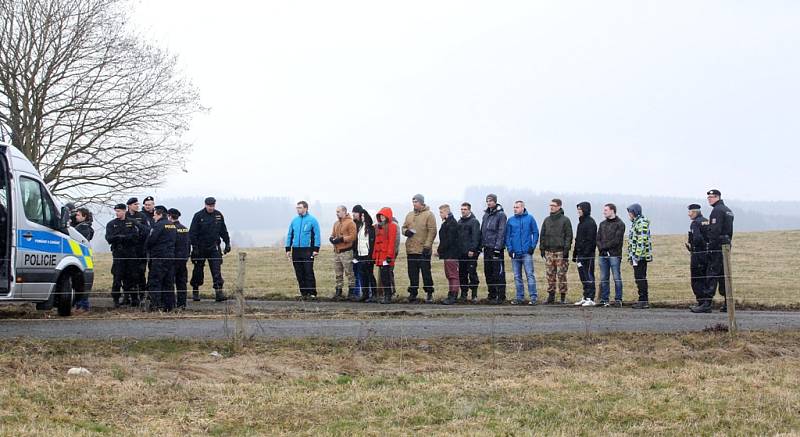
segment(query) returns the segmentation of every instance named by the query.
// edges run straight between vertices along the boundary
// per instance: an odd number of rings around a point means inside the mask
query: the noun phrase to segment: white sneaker
[[[591,299],[586,299],[584,303],[580,306],[585,307],[591,307],[596,305],[594,301]]]
[[[579,301],[574,303],[574,306],[583,306],[586,302],[587,300],[584,298],[583,298]]]

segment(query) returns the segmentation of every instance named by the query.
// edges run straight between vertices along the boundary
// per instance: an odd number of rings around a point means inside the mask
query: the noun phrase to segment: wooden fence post
[[[722,244],[723,265],[724,285],[725,283],[726,294],[725,298],[726,302],[729,325],[729,335],[736,336],[738,328],[735,315],[735,307],[734,290],[732,280],[731,257],[731,244]]]
[[[239,252],[238,263],[238,273],[235,291],[235,295],[237,303],[236,308],[236,341],[238,346],[241,346],[244,342],[246,337],[244,316],[245,308],[244,290],[245,286],[246,266],[246,252]]]

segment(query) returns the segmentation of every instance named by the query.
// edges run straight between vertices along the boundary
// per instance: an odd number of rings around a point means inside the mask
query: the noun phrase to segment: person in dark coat
[[[488,299],[490,304],[503,304],[506,299],[506,288],[504,254],[507,219],[502,206],[497,203],[497,197],[494,193],[486,196],[487,209],[485,211],[481,225],[482,250],[484,254],[484,269],[488,292]]]
[[[471,299],[474,304],[478,302],[477,294],[480,281],[477,272],[477,260],[481,252],[481,225],[471,210],[471,204],[465,201],[461,206],[461,217],[458,223],[459,239],[461,246],[461,253],[459,259],[459,281],[461,289],[461,293],[459,301],[466,302],[468,293],[471,289]]]
[[[546,275],[548,286],[548,296],[546,304],[555,304],[556,288],[560,293],[560,304],[566,304],[566,296],[568,291],[567,274],[573,237],[571,221],[564,213],[562,206],[563,202],[555,197],[549,204],[550,215],[544,219],[540,231],[540,240],[539,244],[541,255],[546,264]]]
[[[577,211],[579,219],[579,223],[577,228],[572,260],[576,265],[583,288],[583,298],[574,304],[577,306],[595,306],[595,296],[596,292],[595,277],[595,255],[597,236],[597,224],[591,216],[591,204],[588,202],[582,202],[577,205]]]
[[[191,258],[194,265],[190,282],[193,294],[193,301],[199,301],[199,287],[203,285],[205,264],[207,260],[212,275],[213,285],[215,292],[215,301],[220,302],[227,300],[223,292],[224,281],[221,271],[223,256],[231,251],[231,242],[223,214],[216,209],[216,199],[210,196],[204,200],[205,207],[194,215],[191,223],[189,233],[192,250]],[[220,241],[225,244],[224,250],[220,250]]]
[[[707,269],[708,251],[708,240],[706,234],[708,228],[706,218],[703,216],[700,204],[692,204],[688,206],[688,215],[690,219],[690,227],[687,241],[685,245],[690,254],[691,287],[698,303],[690,307],[691,312],[702,313],[711,312],[711,305],[705,306],[705,290],[707,281],[705,277]]]
[[[126,203],[128,210],[127,217],[134,221],[138,229],[139,239],[136,252],[137,279],[138,297],[137,301],[144,297],[144,292],[148,290],[147,283],[147,264],[148,266],[147,251],[145,245],[145,241],[150,232],[152,221],[149,216],[143,213],[139,210],[140,204],[137,197],[131,197]],[[127,293],[122,304],[132,303],[129,299]]]
[[[89,241],[91,241],[94,235],[94,230],[92,226],[92,213],[86,208],[78,208],[74,214],[74,228]],[[82,284],[76,284],[76,288],[81,288],[80,290],[76,290],[76,301],[74,305],[75,309],[79,312],[86,312],[90,311],[89,296],[84,292]]]
[[[177,296],[176,305],[177,309],[185,309],[187,301],[187,289],[188,275],[187,262],[191,253],[191,245],[189,235],[189,229],[179,221],[181,214],[179,210],[172,208],[167,211],[169,220],[176,228],[176,237],[174,257],[174,284]]]
[[[148,290],[150,298],[150,310],[173,311],[175,304],[175,296],[172,281],[174,277],[174,266],[175,244],[177,237],[177,226],[170,222],[167,216],[167,209],[160,205],[155,207],[154,214],[155,223],[146,240],[146,246],[151,258],[151,266],[148,277]]]
[[[362,302],[377,303],[377,283],[374,272],[375,261],[373,257],[375,242],[375,230],[373,220],[369,213],[360,205],[357,205],[352,208],[352,215],[357,227],[356,238],[353,245],[354,257],[357,262],[356,266],[361,282],[361,292],[359,296],[358,301]]]
[[[456,303],[460,288],[459,282],[458,259],[462,250],[459,238],[458,224],[453,215],[449,205],[446,204],[439,207],[440,216],[442,223],[439,232],[439,245],[437,249],[437,255],[444,263],[445,275],[448,281],[448,296],[442,303],[446,305],[451,305]]]
[[[706,226],[706,233],[708,240],[708,260],[706,276],[707,281],[704,299],[707,306],[711,306],[712,301],[717,289],[722,297],[726,297],[725,281],[726,273],[723,266],[722,246],[732,244],[734,213],[725,204],[721,197],[721,191],[714,189],[707,192],[708,203],[713,208]],[[719,311],[726,312],[727,306],[724,299]]]
[[[623,284],[621,272],[622,253],[626,227],[624,223],[617,215],[617,207],[612,203],[607,203],[603,209],[604,221],[600,223],[597,235],[597,246],[599,254],[600,278],[600,304],[605,307],[611,306],[610,300],[610,277],[613,272],[615,287],[615,295],[614,306],[621,308],[623,301]]]
[[[124,290],[126,296],[125,300],[133,306],[139,306],[138,285],[138,265],[136,257],[139,243],[139,228],[134,221],[128,217],[126,211],[128,207],[124,204],[117,204],[114,208],[116,218],[108,222],[106,226],[105,237],[110,246],[113,258],[111,270],[113,277],[111,293],[115,309],[120,306],[120,292]]]

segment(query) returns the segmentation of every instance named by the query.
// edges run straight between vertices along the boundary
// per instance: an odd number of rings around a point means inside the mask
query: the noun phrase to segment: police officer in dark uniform
[[[167,209],[160,205],[155,207],[154,214],[155,222],[146,241],[146,246],[152,262],[148,277],[148,290],[150,297],[150,310],[157,310],[170,311],[174,309],[175,303],[175,296],[173,288],[175,243],[177,238],[176,225],[170,222],[167,216]]]
[[[110,244],[113,258],[112,267],[113,280],[111,293],[115,308],[119,307],[120,290],[124,290],[126,301],[138,306],[139,302],[138,291],[138,271],[136,255],[139,242],[139,229],[134,221],[127,217],[126,204],[118,204],[113,208],[117,217],[106,224],[105,240]]]
[[[155,208],[153,196],[148,196],[144,198],[142,205],[142,213],[145,217],[150,227],[153,227],[156,221],[154,216],[155,212],[154,208]]]
[[[707,280],[705,294],[706,304],[709,308],[715,293],[718,287],[720,296],[725,297],[725,274],[723,264],[722,245],[731,244],[733,235],[733,229],[734,213],[723,203],[720,190],[712,189],[707,192],[708,202],[713,208],[706,226],[706,233],[708,240],[708,264],[706,274]],[[724,312],[728,311],[724,299],[720,311]]]
[[[213,287],[215,291],[215,299],[218,303],[227,299],[222,290],[224,282],[221,272],[222,255],[231,252],[230,239],[223,215],[215,207],[216,201],[214,197],[209,197],[204,200],[205,207],[194,215],[190,227],[190,238],[192,249],[192,261],[194,265],[190,283],[193,290],[193,301],[199,301],[199,288],[204,282],[204,266],[207,259],[213,279]],[[225,243],[224,253],[220,251],[220,239]]]
[[[705,306],[705,300],[706,278],[708,251],[707,253],[708,241],[706,235],[707,226],[705,224],[707,219],[702,215],[701,206],[698,204],[692,204],[688,206],[688,215],[691,220],[688,235],[688,239],[685,244],[691,255],[690,263],[691,281],[692,289],[697,301],[697,305],[690,306],[690,310],[696,313],[711,312],[711,305]]]
[[[148,216],[139,211],[139,203],[138,198],[132,197],[126,202],[128,210],[127,217],[133,220],[139,231],[139,239],[136,251],[136,264],[137,270],[136,274],[138,295],[139,299],[144,298],[144,293],[147,289],[147,278],[146,274],[147,262],[147,251],[145,245],[145,241],[150,232],[151,227],[151,223]],[[131,303],[127,294],[126,295],[123,304]]]
[[[174,283],[177,294],[177,309],[186,309],[188,275],[187,262],[190,256],[190,248],[189,229],[179,221],[181,214],[179,210],[172,208],[168,210],[170,222],[176,226],[176,237],[174,257]]]

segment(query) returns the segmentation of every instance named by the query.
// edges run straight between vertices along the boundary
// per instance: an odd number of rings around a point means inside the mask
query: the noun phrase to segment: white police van
[[[69,316],[77,294],[91,292],[94,278],[93,255],[88,241],[77,231],[69,226],[69,211],[55,199],[30,161],[17,148],[0,142],[0,247],[4,252],[0,260],[0,303],[21,302],[35,302],[38,309],[48,310],[55,306],[60,316]]]

